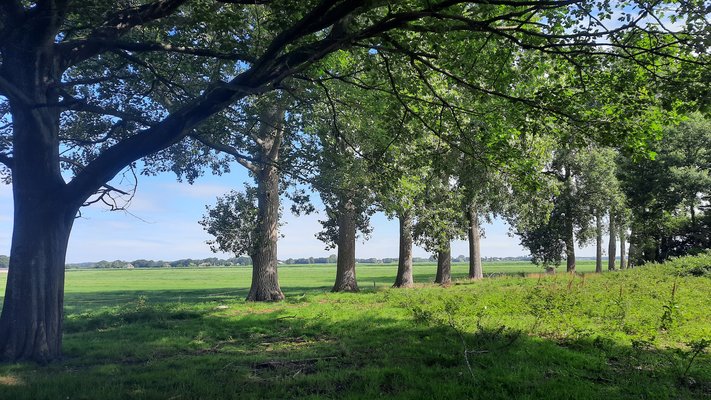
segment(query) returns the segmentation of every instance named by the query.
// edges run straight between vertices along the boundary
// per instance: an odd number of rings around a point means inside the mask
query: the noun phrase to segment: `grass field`
[[[477,282],[465,281],[466,265],[454,265],[455,284],[445,289],[428,283],[434,278],[434,265],[415,266],[416,289],[390,289],[396,266],[358,265],[361,294],[329,294],[335,271],[333,266],[293,266],[280,268],[280,279],[287,298],[283,303],[244,303],[251,273],[249,268],[232,268],[68,271],[66,280],[65,359],[47,366],[31,364],[0,365],[0,399],[180,399],[351,398],[616,399],[688,399],[711,398],[711,361],[705,340],[711,339],[711,279],[677,273],[689,264],[711,269],[711,255],[660,266],[651,266],[623,272],[522,278],[519,273],[540,273],[540,269],[525,263],[485,264],[485,272],[503,275]],[[592,262],[581,263],[580,270],[593,270]]]

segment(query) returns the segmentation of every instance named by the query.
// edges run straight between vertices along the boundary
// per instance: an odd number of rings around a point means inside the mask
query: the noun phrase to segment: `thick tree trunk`
[[[258,215],[255,250],[251,257],[253,262],[252,279],[251,287],[247,297],[247,301],[281,301],[284,297],[279,285],[277,269],[278,265],[277,250],[279,211],[280,202],[279,197],[279,171],[274,164],[278,161],[283,132],[284,110],[275,104],[269,104],[263,108],[260,114],[260,124],[259,135],[261,140],[259,152],[259,158],[270,162],[252,171],[256,174],[257,188]]]
[[[2,312],[0,316],[0,358],[7,361],[30,360],[45,363],[61,356],[65,256],[70,232],[81,201],[69,198],[65,192],[66,186],[59,170],[59,147],[58,142],[59,112],[50,107],[38,108],[15,101],[10,101],[13,123],[13,154],[12,177],[13,183],[14,217],[9,269]],[[23,90],[23,94],[37,104],[55,103],[58,98],[43,86],[43,78],[35,75],[42,66],[40,59],[19,60],[20,67],[12,70],[6,65],[5,73],[13,78],[13,83]],[[27,53],[18,53],[17,58],[26,57]],[[27,64],[38,68],[27,68]]]
[[[438,252],[437,257],[437,272],[436,274],[435,283],[446,285],[451,284],[451,244],[448,240],[443,249]]]
[[[63,210],[59,204],[52,204],[47,198],[36,201],[20,200],[15,196],[14,226],[9,269],[2,313],[0,320],[0,358],[6,361],[31,360],[43,363],[53,360],[61,356],[65,259],[69,236],[76,212]]]
[[[405,288],[413,286],[412,257],[413,237],[412,235],[413,223],[411,215],[407,212],[403,212],[399,216],[400,233],[399,238],[399,249],[398,268],[395,282],[393,287]]]
[[[608,254],[608,270],[612,271],[615,270],[616,254],[616,228],[613,216],[610,215],[609,237]]]
[[[619,235],[620,239],[620,269],[626,269],[627,267],[626,250],[626,237],[624,228],[622,228]]]
[[[355,241],[356,233],[355,208],[350,199],[342,202],[339,208],[338,221],[338,243],[336,280],[332,292],[356,292],[359,290],[357,285],[355,263]]]
[[[468,277],[471,279],[483,279],[483,272],[481,260],[480,238],[481,238],[478,216],[478,212],[476,207],[473,203],[469,208],[468,212],[469,224],[468,236],[469,240],[469,273]]]
[[[277,256],[278,223],[279,215],[279,179],[278,170],[273,166],[265,166],[260,172],[258,178],[258,215],[256,252],[251,255],[253,263],[251,287],[247,297],[247,301],[275,301],[282,300],[284,296],[279,286],[277,266],[278,261]]]

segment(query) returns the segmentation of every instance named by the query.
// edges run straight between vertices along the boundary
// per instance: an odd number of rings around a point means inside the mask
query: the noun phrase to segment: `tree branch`
[[[104,23],[99,27],[93,30],[85,40],[71,41],[57,45],[60,56],[59,64],[65,69],[91,57],[107,50],[101,43],[107,43],[120,37],[136,27],[158,20],[171,14],[188,0],[158,0],[136,7],[131,7],[117,12],[108,16]]]
[[[7,168],[12,169],[14,164],[14,162],[13,158],[9,156],[10,155],[4,153],[0,153],[0,163],[4,164]]]
[[[68,110],[85,112],[116,117],[126,121],[131,121],[139,123],[146,126],[150,126],[155,123],[147,119],[142,116],[112,108],[108,108],[88,103],[85,99],[81,99],[75,98],[65,92],[61,95],[66,99],[56,104],[37,105],[36,107],[51,107],[58,106],[63,107]]]
[[[226,60],[242,61],[251,63],[256,60],[247,54],[237,52],[227,53],[215,51],[208,49],[173,45],[169,43],[149,42],[143,42],[139,43],[116,41],[100,39],[90,40],[83,41],[83,45],[101,47],[104,51],[117,50],[122,50],[136,52],[158,52],[177,53]]]
[[[192,134],[191,137],[197,140],[206,146],[211,148],[217,151],[232,155],[236,160],[239,163],[253,173],[257,173],[260,169],[254,164],[263,163],[263,161],[252,158],[241,153],[238,150],[231,146],[216,142],[210,140],[201,135]]]

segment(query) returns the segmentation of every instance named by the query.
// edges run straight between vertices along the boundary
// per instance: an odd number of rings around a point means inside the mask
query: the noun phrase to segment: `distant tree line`
[[[221,259],[214,257],[202,259],[183,259],[172,261],[138,259],[131,261],[120,260],[108,261],[104,260],[96,262],[87,262],[66,264],[66,268],[71,269],[85,268],[90,269],[101,269],[140,268],[163,268],[213,266],[246,266],[251,265],[251,259],[248,257],[237,257],[225,259]],[[0,267],[2,267],[4,261],[3,256],[0,256]]]
[[[248,266],[253,265],[250,257],[243,256],[224,259],[213,257],[201,259],[182,259],[171,261],[138,259],[131,261],[122,260],[74,263],[65,264],[67,269],[111,269],[140,268],[163,268],[219,266]],[[336,255],[330,255],[326,257],[290,258],[283,261],[285,265],[336,264]],[[358,258],[355,262],[363,264],[389,264],[398,263],[399,258]],[[483,257],[482,260],[491,262],[500,261],[530,261],[530,257]],[[413,263],[426,263],[436,261],[436,257],[425,258],[421,257],[413,257]],[[9,257],[5,255],[0,255],[0,268],[9,268]],[[451,262],[469,262],[469,257],[461,255],[451,258]]]

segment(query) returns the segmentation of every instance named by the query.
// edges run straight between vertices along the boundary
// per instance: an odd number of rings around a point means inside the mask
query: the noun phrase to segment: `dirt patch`
[[[0,386],[19,386],[24,385],[24,382],[19,378],[12,376],[0,376]]]

